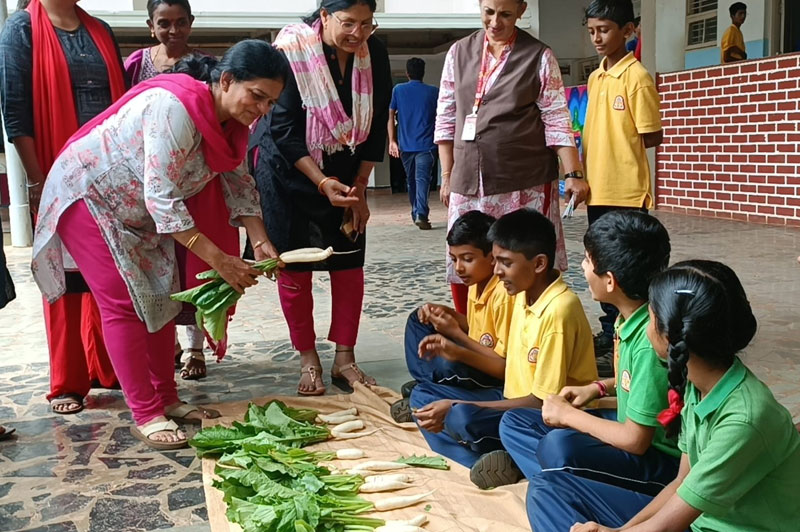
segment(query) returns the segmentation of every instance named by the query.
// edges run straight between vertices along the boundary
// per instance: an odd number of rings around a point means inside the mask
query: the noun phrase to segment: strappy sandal
[[[174,360],[175,358],[175,368],[180,370],[183,366],[182,359],[183,350],[179,342],[176,342],[175,347]]]
[[[220,417],[220,412],[212,409],[208,409],[186,403],[182,403],[176,407],[166,410],[165,411],[165,416],[169,419],[179,423],[188,424],[201,424],[204,419],[214,419]],[[200,412],[203,416],[202,418],[192,417],[187,417],[194,412]]]
[[[308,374],[312,384],[314,387],[313,391],[301,391],[298,383],[297,394],[303,396],[320,396],[325,394],[326,390],[322,378],[322,367],[317,365],[310,364],[301,368],[301,380],[303,374]]]
[[[79,413],[84,409],[83,398],[82,396],[76,393],[68,393],[57,396],[50,400],[51,411],[56,414],[63,415],[70,415]],[[76,409],[58,410],[53,407],[61,405],[78,405]]]
[[[8,439],[15,433],[16,429],[14,428],[8,428],[0,425],[0,429],[2,429],[2,432],[0,432],[0,441],[2,441]]]
[[[181,379],[186,380],[198,380],[206,378],[207,374],[207,370],[202,349],[191,348],[183,350],[190,355],[181,369],[180,374]],[[192,364],[194,360],[195,364],[193,366]],[[192,370],[196,371],[193,374]],[[201,365],[197,363],[203,363]]]
[[[343,366],[339,366],[334,363],[331,370],[332,383],[347,393],[352,393],[354,390],[352,384],[358,382],[366,386],[371,386],[376,384],[375,380],[367,376],[354,362]],[[343,374],[347,371],[351,371],[358,377],[355,379],[347,379]],[[354,353],[353,349],[336,349],[335,353]],[[368,383],[367,378],[373,381]]]
[[[152,448],[159,450],[169,450],[180,449],[188,446],[188,438],[173,442],[164,442],[151,439],[150,436],[157,432],[168,431],[173,432],[177,434],[179,427],[174,421],[162,421],[160,422],[152,422],[147,424],[142,427],[131,427],[131,431],[132,435]]]

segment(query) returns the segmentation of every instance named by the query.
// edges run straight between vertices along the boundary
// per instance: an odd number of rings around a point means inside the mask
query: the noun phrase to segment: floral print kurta
[[[72,144],[58,157],[48,176],[42,197],[40,214],[35,233],[32,268],[35,279],[45,297],[52,302],[65,292],[64,270],[74,268],[74,263],[63,247],[57,233],[59,218],[76,201],[83,200],[99,227],[130,293],[136,311],[150,332],[158,331],[178,314],[182,304],[170,300],[168,295],[179,290],[179,278],[175,263],[175,241],[169,234],[194,228],[194,222],[183,201],[199,192],[216,174],[206,165],[201,148],[201,136],[180,100],[166,89],[153,88],[134,98],[90,133]],[[258,193],[244,161],[236,170],[222,175],[223,192],[231,214],[231,225],[241,216],[261,216]]]

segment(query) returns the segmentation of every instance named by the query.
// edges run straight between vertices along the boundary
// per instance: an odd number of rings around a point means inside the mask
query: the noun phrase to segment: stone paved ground
[[[129,434],[131,420],[119,391],[94,390],[83,413],[68,417],[51,414],[43,397],[48,389],[48,362],[39,296],[28,269],[29,250],[6,248],[20,298],[0,313],[0,421],[17,429],[17,438],[0,444],[0,530],[77,531],[148,530],[174,528],[186,531],[208,530],[198,462],[191,451],[153,452]],[[800,250],[800,231],[664,214],[658,214],[671,232],[675,259],[710,258],[726,261],[741,275],[760,322],[758,337],[744,355],[748,364],[763,378],[796,418],[800,418],[800,266],[794,261]],[[448,290],[443,281],[444,210],[438,205],[432,213],[435,229],[424,233],[410,225],[403,196],[375,196],[368,242],[367,286],[358,356],[363,368],[377,377],[382,384],[396,388],[408,378],[402,360],[402,337],[405,315],[423,300],[448,301]],[[265,281],[243,298],[231,330],[232,345],[227,358],[220,364],[210,364],[206,381],[179,384],[183,399],[200,403],[231,401],[272,394],[293,394],[298,376],[298,360],[290,345],[273,284]],[[598,306],[590,301],[579,267],[582,251],[581,239],[586,225],[583,211],[565,225],[571,270],[567,277],[584,302],[594,324]],[[332,347],[321,342],[330,313],[327,280],[320,274],[315,285],[321,351],[326,368],[332,359]]]

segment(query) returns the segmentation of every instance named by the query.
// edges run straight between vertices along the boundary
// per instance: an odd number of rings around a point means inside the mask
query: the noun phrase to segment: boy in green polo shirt
[[[667,530],[701,532],[793,532],[800,529],[800,436],[793,425],[790,413],[776,401],[769,388],[747,369],[736,355],[751,342],[758,325],[737,274],[723,264],[702,259],[678,263],[652,280],[650,288],[650,324],[647,333],[658,356],[669,363],[670,407],[658,417],[672,435],[680,430],[681,463],[678,475],[656,498],[557,471],[545,471],[533,480],[528,495],[528,512],[534,531],[606,532],[610,530]]]
[[[668,440],[656,417],[667,407],[667,369],[655,354],[646,334],[649,321],[647,301],[650,280],[668,265],[670,250],[669,236],[662,224],[652,216],[637,211],[611,211],[590,226],[584,238],[585,257],[582,265],[593,299],[619,307],[621,313],[616,324],[616,377],[581,386],[565,386],[560,393],[545,400],[542,409],[516,409],[505,413],[500,426],[501,441],[509,456],[529,480],[544,470],[557,469],[645,493],[656,494],[675,478],[679,463],[679,452],[674,441]],[[617,410],[579,409],[606,395],[617,396]]]

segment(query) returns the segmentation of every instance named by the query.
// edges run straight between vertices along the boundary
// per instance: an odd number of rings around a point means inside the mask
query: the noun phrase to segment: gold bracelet
[[[441,173],[441,177],[446,177],[450,176],[452,172],[450,171],[446,171]]]
[[[265,240],[262,240],[257,242],[252,246],[254,250],[258,248],[266,242]]]
[[[189,240],[186,245],[187,249],[191,250],[193,246],[197,241],[201,235],[199,231],[193,235]]]
[[[335,182],[340,182],[338,178],[330,176],[331,177],[326,177],[319,182],[317,186],[318,186],[318,190],[320,194],[324,196],[326,195],[323,190],[323,187],[326,182],[330,180],[337,181]]]

